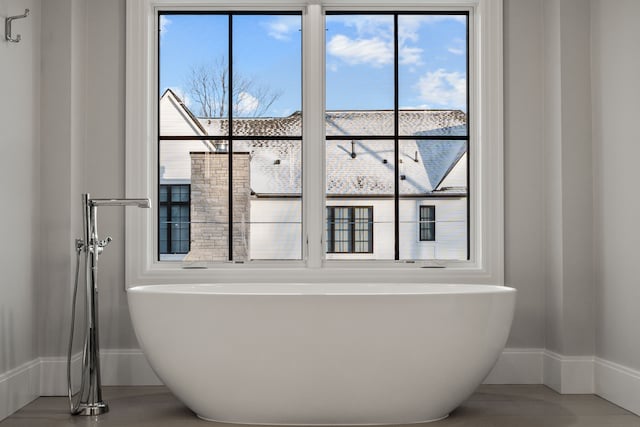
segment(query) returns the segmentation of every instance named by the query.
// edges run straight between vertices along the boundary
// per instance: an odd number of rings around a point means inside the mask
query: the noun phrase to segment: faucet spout
[[[140,199],[132,198],[124,199],[90,199],[90,204],[97,207],[102,206],[135,206],[141,208],[151,208],[151,201],[147,198],[138,198]]]

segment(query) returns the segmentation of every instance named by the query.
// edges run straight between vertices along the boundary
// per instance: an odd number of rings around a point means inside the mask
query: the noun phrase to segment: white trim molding
[[[595,358],[595,392],[601,397],[640,416],[640,371],[635,370],[613,362],[599,358]]]
[[[40,396],[40,359],[34,359],[0,375],[0,421],[15,412]]]
[[[378,0],[278,0],[272,3],[261,0],[246,0],[236,3],[225,0],[126,0],[126,197],[150,197],[156,207],[157,167],[157,127],[155,123],[157,110],[157,13],[158,9],[257,10],[300,10],[303,18],[303,95],[304,109],[303,138],[304,190],[303,207],[304,261],[253,261],[242,264],[226,262],[190,264],[159,262],[155,259],[155,241],[156,219],[155,210],[130,210],[126,212],[126,249],[125,282],[127,287],[147,283],[247,282],[270,281],[300,282],[345,281],[397,281],[400,274],[405,282],[430,282],[504,284],[503,113],[503,0],[405,0],[392,4]],[[469,46],[470,152],[470,217],[471,259],[458,261],[419,261],[408,263],[394,261],[328,262],[323,259],[324,169],[317,159],[323,159],[324,123],[324,11],[348,8],[352,10],[397,10],[400,6],[406,11],[432,9],[469,11]]]
[[[103,386],[135,386],[162,385],[161,381],[156,376],[143,353],[141,349],[107,349],[100,352],[101,380]],[[40,390],[40,396],[67,396],[66,362],[66,357],[48,357],[41,359]],[[72,367],[74,386],[75,391],[79,385],[79,374],[81,366],[81,352],[72,357]]]
[[[68,392],[67,383],[67,373],[66,371],[67,357],[44,357],[40,359],[40,396],[66,396]],[[82,353],[78,353],[72,356],[71,367],[73,386],[76,391],[80,384],[81,359]]]
[[[502,353],[492,370],[485,380],[483,384],[543,384],[562,394],[596,394],[640,416],[640,372],[600,358],[589,356],[565,356],[540,348],[523,349],[515,348],[507,348]],[[66,357],[46,357],[31,361],[0,375],[0,420],[6,417],[40,396],[67,396],[66,371]],[[108,349],[101,351],[102,380],[104,386],[121,386],[162,385],[160,379],[156,376],[141,349]],[[72,357],[72,372],[79,372],[81,355],[78,353]],[[74,377],[74,381],[80,380]]]
[[[543,384],[562,394],[592,394],[595,392],[594,379],[594,356],[564,356],[548,350],[544,350],[543,376]]]

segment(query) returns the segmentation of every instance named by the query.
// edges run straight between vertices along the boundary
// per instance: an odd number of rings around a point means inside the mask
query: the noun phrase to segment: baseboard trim
[[[604,359],[590,356],[564,356],[548,350],[536,348],[530,349],[507,348],[503,352],[483,384],[544,384],[563,394],[596,394],[640,416],[640,372]],[[66,357],[45,357],[35,359],[7,372],[0,374],[0,421],[40,396],[67,396]],[[110,349],[101,351],[101,375],[104,386],[116,385],[127,386],[140,385],[161,385],[162,383],[152,370],[142,351],[138,349]],[[79,353],[72,357],[72,370],[76,389],[78,385],[81,357]]]
[[[67,396],[68,394],[66,365],[67,361],[67,357],[43,357],[39,359],[41,364],[40,371],[40,396]],[[82,353],[78,353],[72,356],[71,366],[72,380],[74,385],[74,389],[78,388],[80,384],[80,374]]]
[[[595,358],[595,392],[601,397],[640,416],[640,372],[607,360],[599,358]]]
[[[543,360],[543,384],[562,394],[593,394],[595,391],[594,378],[594,356],[565,356],[545,349]]]
[[[100,351],[101,376],[102,386],[128,386],[163,385],[155,374],[148,363],[142,351],[138,349],[109,349]],[[42,358],[40,396],[64,396],[68,395],[66,372],[66,357],[50,357]],[[81,365],[81,352],[72,357],[72,372],[75,391],[79,385]]]
[[[0,421],[9,416],[21,408],[40,396],[39,392],[40,382],[40,359],[34,359],[0,375]]]

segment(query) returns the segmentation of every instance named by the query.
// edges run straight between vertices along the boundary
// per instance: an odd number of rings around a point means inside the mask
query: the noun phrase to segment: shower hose
[[[83,364],[83,369],[81,373],[81,377],[80,390],[74,394],[72,390],[71,368],[71,364],[73,343],[75,324],[76,303],[78,290],[80,261],[81,253],[84,247],[84,243],[80,240],[76,240],[76,263],[74,287],[72,301],[72,314],[71,319],[69,341],[67,359],[67,372],[68,394],[71,415],[75,415],[78,414],[82,395],[84,391],[85,380],[85,371],[84,367],[87,364]],[[83,360],[87,357],[86,346],[83,349]],[[85,313],[88,309],[88,304],[85,298]],[[85,342],[87,338],[86,324],[85,327]],[[77,395],[77,402],[73,401]]]

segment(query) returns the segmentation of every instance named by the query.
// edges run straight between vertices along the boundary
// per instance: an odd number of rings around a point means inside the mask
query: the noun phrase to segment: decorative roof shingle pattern
[[[345,140],[331,140],[326,142],[327,186],[327,195],[346,195],[370,196],[394,195],[394,144],[392,140],[352,140],[348,135],[375,135],[393,133],[393,111],[341,111],[326,113],[327,135],[345,135]],[[437,190],[438,185],[466,151],[466,140],[420,140],[400,140],[398,173],[401,177],[400,195],[416,195],[433,193],[466,194],[466,189]],[[251,156],[251,190],[258,195],[285,195],[300,194],[302,178],[301,145],[300,141],[255,140],[234,142],[234,152],[249,152]],[[399,129],[404,133],[418,136],[464,136],[466,132],[466,115],[460,111],[438,110],[412,110],[401,112]],[[285,118],[234,119],[234,135],[262,135],[266,136],[301,135],[301,115],[297,112]],[[228,131],[228,119],[199,119],[209,135],[225,135]]]
[[[466,136],[466,116],[464,112],[457,110],[404,110],[399,112],[399,134],[405,136]],[[334,111],[325,113],[326,136],[340,136],[393,135],[394,111]],[[295,112],[289,116],[278,118],[237,118],[233,119],[234,127],[234,135],[300,136],[302,129],[302,116],[300,112]],[[200,118],[199,121],[208,134],[217,136],[228,135],[229,123],[227,118],[219,119]]]

